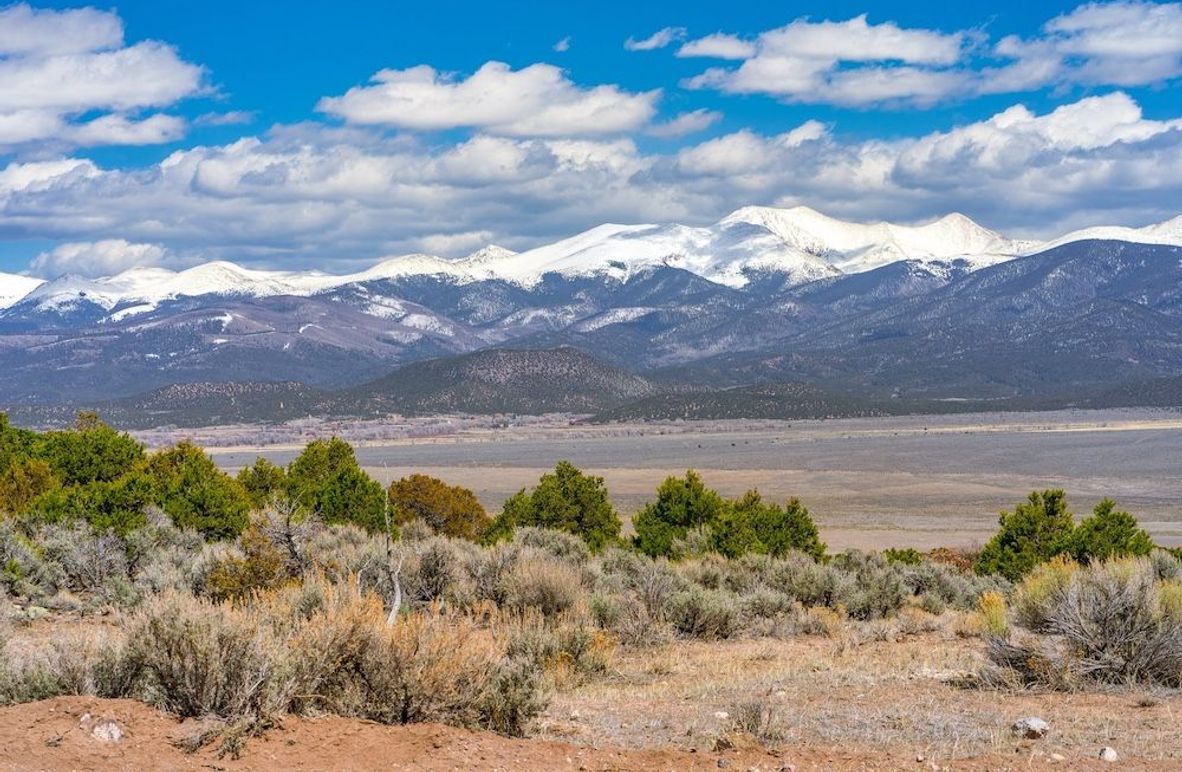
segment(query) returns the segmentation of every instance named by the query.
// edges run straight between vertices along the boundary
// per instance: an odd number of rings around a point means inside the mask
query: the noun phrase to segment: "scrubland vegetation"
[[[943,626],[981,642],[989,664],[960,685],[993,689],[1075,689],[1134,685],[1182,687],[1182,560],[1155,546],[1133,517],[1105,499],[1077,525],[1062,491],[1038,491],[1001,516],[998,533],[977,556],[949,550],[829,553],[808,510],[800,501],[768,502],[756,492],[725,500],[693,472],[665,480],[633,521],[635,535],[628,539],[602,481],[564,461],[490,517],[470,491],[418,474],[383,488],[361,470],[347,442],[317,439],[284,469],[261,459],[235,476],[226,475],[195,445],[184,443],[152,453],[88,415],[72,429],[41,434],[0,426],[0,704],[65,694],[140,698],[180,717],[209,717],[192,748],[214,741],[230,752],[286,714],[332,713],[390,723],[435,721],[521,735],[555,693],[605,676],[620,649],[644,649],[683,639],[780,638],[815,634],[842,640],[887,640]],[[41,618],[74,620],[37,646],[3,639]],[[736,712],[741,722],[763,731],[758,705]]]

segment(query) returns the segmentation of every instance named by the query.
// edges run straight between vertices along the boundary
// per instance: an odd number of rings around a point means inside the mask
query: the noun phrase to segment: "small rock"
[[[1040,718],[1036,717],[1027,717],[1017,721],[1012,725],[1011,730],[1014,734],[1025,739],[1040,739],[1046,736],[1050,728],[1048,723]]]
[[[569,715],[569,720],[575,721],[579,720],[581,716],[578,710],[572,710]]]
[[[728,759],[721,758],[717,760],[716,764],[718,768],[724,768],[728,767],[730,763]]]
[[[718,720],[727,720],[730,714],[725,711],[718,711],[714,713],[714,717]]]
[[[90,731],[92,737],[102,742],[116,743],[121,742],[124,736],[124,731],[116,720],[108,718],[96,720]]]
[[[1100,750],[1099,755],[1099,759],[1106,762],[1115,762],[1119,761],[1119,756],[1116,750],[1107,746]]]
[[[737,730],[725,733],[715,740],[714,747],[715,751],[737,750],[742,751],[758,751],[764,749],[757,737],[748,732]]]
[[[1064,755],[1057,753],[1052,753],[1049,757],[1050,761],[1057,763],[1065,761],[1067,759]]]

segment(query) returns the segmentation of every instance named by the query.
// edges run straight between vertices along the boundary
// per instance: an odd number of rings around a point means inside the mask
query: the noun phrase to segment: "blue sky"
[[[948,4],[918,3],[363,3],[356,0],[234,3],[212,0],[198,4],[127,1],[97,9],[74,3],[0,4],[0,270],[102,274],[145,263],[177,267],[215,257],[256,265],[346,270],[394,253],[422,251],[458,257],[491,241],[520,249],[607,221],[707,223],[744,204],[805,205],[849,219],[919,222],[956,210],[1012,235],[1046,236],[1091,223],[1144,225],[1182,213],[1182,4],[1137,2]]]

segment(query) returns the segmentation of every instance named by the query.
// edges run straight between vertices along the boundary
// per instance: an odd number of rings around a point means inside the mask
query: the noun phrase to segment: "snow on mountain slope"
[[[1101,226],[1077,230],[1029,250],[1025,253],[1030,254],[1073,242],[1085,240],[1115,240],[1136,243],[1182,246],[1182,215],[1169,220],[1141,228],[1117,226]]]
[[[606,224],[561,241],[488,263],[488,267],[501,278],[527,286],[535,285],[545,274],[556,273],[565,276],[601,276],[620,281],[646,270],[662,266],[675,267],[727,286],[740,287],[748,283],[747,271],[774,271],[788,274],[796,284],[840,273],[822,259],[792,248],[766,228],[754,225],[739,229],[723,227],[698,228],[679,225],[626,225]]]
[[[6,308],[19,301],[39,286],[45,282],[41,279],[15,274],[0,272],[0,309]]]
[[[806,207],[783,209],[751,206],[739,209],[710,226],[694,227],[677,224],[602,225],[559,241],[519,253],[491,245],[455,261],[421,253],[388,258],[366,270],[344,276],[313,272],[252,270],[227,262],[215,261],[178,272],[162,268],[134,268],[114,276],[92,279],[68,275],[48,282],[0,273],[0,310],[29,307],[63,313],[75,308],[98,308],[125,316],[150,311],[169,299],[207,295],[268,297],[281,295],[314,296],[349,286],[428,275],[455,285],[497,279],[530,288],[552,272],[570,278],[596,277],[619,282],[662,265],[678,268],[723,285],[742,288],[758,274],[779,274],[791,286],[846,274],[866,272],[905,259],[933,268],[959,260],[971,270],[1081,239],[1106,239],[1182,245],[1182,217],[1144,228],[1103,227],[1080,230],[1046,243],[1010,240],[956,213],[924,225],[906,226],[883,222],[865,224],[838,220]],[[396,296],[383,300],[382,314],[396,313]]]
[[[954,213],[923,226],[903,226],[884,222],[865,224],[837,220],[805,207],[778,209],[762,207],[745,207],[724,218],[719,224],[725,227],[743,223],[759,225],[777,236],[787,245],[822,258],[845,273],[863,272],[905,259],[927,262],[966,259],[976,268],[1010,259],[1019,253],[1028,244],[1009,240],[981,226],[962,214]]]
[[[353,274],[335,275],[318,272],[272,271],[246,269],[230,262],[214,261],[180,271],[147,267],[133,268],[113,276],[93,279],[68,275],[38,285],[2,307],[9,307],[18,302],[33,304],[39,309],[62,311],[87,303],[109,310],[126,303],[135,303],[135,313],[150,311],[166,300],[209,295],[268,297],[283,295],[310,296],[349,284],[419,275],[439,275],[460,283],[491,277],[487,270],[465,268],[461,263],[432,256],[415,254],[387,259],[367,270]]]

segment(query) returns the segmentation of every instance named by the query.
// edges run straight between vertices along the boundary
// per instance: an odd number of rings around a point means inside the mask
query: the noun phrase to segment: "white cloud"
[[[51,250],[39,254],[30,265],[30,270],[33,275],[51,278],[68,273],[91,277],[115,274],[134,267],[160,266],[171,261],[171,256],[167,250],[159,245],[130,243],[122,239],[111,239],[94,242],[74,242],[60,244]]]
[[[1138,86],[1159,83],[1182,75],[1182,4],[1160,4],[1144,2],[1087,3],[1046,23],[1041,36],[1028,40],[1013,36],[1002,39],[996,46],[996,55],[1013,61],[990,72],[981,89],[986,92],[1038,88],[1049,85],[1068,84]]]
[[[965,32],[949,33],[924,29],[904,29],[892,22],[870,24],[864,14],[844,22],[797,20],[783,27],[762,33],[755,41],[745,41],[722,33],[685,44],[677,55],[744,60],[737,69],[713,68],[685,82],[689,88],[716,88],[729,93],[766,93],[791,101],[820,102],[857,106],[891,101],[929,103],[955,91],[962,79],[945,69],[959,60],[969,38]]]
[[[252,123],[255,119],[255,114],[250,111],[235,110],[222,113],[211,112],[197,116],[193,121],[195,125],[204,126],[219,126],[240,125]]]
[[[720,112],[704,109],[698,109],[693,111],[680,114],[668,121],[651,127],[648,131],[650,135],[663,138],[681,137],[686,135],[703,131],[721,120],[723,116]]]
[[[143,116],[143,111],[162,108],[202,91],[203,69],[180,59],[172,47],[151,40],[124,46],[121,20],[114,14],[89,8],[63,11],[35,10],[23,4],[0,9],[0,148],[46,142],[69,146],[109,144],[147,144],[169,141],[182,134],[184,126],[177,118],[157,113]]]
[[[341,97],[322,98],[317,109],[360,125],[376,125],[415,130],[437,130],[461,127],[476,128],[507,136],[587,136],[626,132],[645,126],[655,114],[660,91],[629,93],[612,84],[583,88],[570,81],[559,67],[539,63],[515,71],[502,62],[488,62],[466,79],[457,79],[424,65],[402,70],[382,70],[375,75],[370,85],[354,87]]]
[[[625,49],[631,51],[648,51],[663,48],[685,37],[686,29],[682,27],[664,27],[646,38],[639,40],[629,37],[624,44]]]
[[[121,20],[114,14],[89,8],[60,11],[32,9],[26,2],[0,9],[0,51],[7,55],[21,55],[30,54],[47,55],[80,53],[117,48],[123,44],[123,28]]]
[[[722,33],[717,33],[687,42],[680,47],[676,55],[680,57],[704,57],[721,59],[738,60],[751,58],[756,54],[757,48],[753,42],[742,40],[736,36]]]
[[[460,233],[429,234],[418,239],[419,249],[428,254],[457,257],[467,255],[492,243],[493,236],[492,232],[486,230]]]
[[[70,158],[57,160],[22,163],[13,162],[0,171],[0,204],[8,194],[25,194],[46,192],[57,186],[69,187],[85,179],[98,177],[103,174],[93,162],[83,159]]]
[[[562,53],[567,51],[570,49],[572,42],[572,36],[566,36],[555,43],[552,48],[556,52]]]
[[[1040,114],[1018,104],[985,119],[941,132],[889,140],[853,140],[814,120],[777,135],[741,130],[662,154],[642,152],[630,138],[523,138],[478,134],[454,146],[440,146],[410,135],[301,125],[224,145],[186,149],[144,169],[108,170],[77,158],[0,167],[0,236],[86,242],[115,240],[163,246],[176,255],[199,254],[259,264],[344,268],[388,254],[421,250],[458,255],[489,241],[520,249],[604,222],[708,222],[733,209],[751,203],[802,204],[856,219],[926,220],[956,209],[1000,230],[1048,236],[1086,222],[1143,224],[1176,216],[1182,196],[1182,121],[1147,119],[1131,96],[1116,93],[1083,99]],[[116,265],[117,259],[80,249],[73,257],[46,256],[39,270],[71,264]]]
[[[679,57],[702,57],[742,62],[736,67],[714,66],[682,83],[689,88],[709,88],[737,94],[766,94],[786,101],[858,107],[883,104],[921,106],[983,94],[1011,93],[1066,86],[1145,86],[1182,77],[1182,3],[1112,2],[1085,4],[1046,23],[1038,35],[1028,39],[1010,35],[990,47],[979,30],[946,31],[902,27],[894,22],[870,23],[864,15],[844,21],[814,21],[802,18],[747,40],[722,32],[685,43],[677,53]]]

